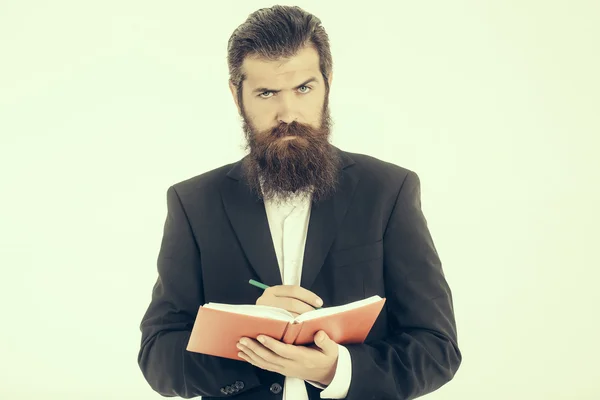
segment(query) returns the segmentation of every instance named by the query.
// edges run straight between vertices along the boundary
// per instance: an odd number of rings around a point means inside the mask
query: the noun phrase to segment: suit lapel
[[[221,193],[225,210],[243,250],[256,273],[262,282],[270,286],[283,284],[269,227],[264,203],[249,189],[242,177],[242,161],[238,161],[229,172],[221,188]],[[337,149],[342,159],[342,168],[340,172],[339,187],[333,196],[317,204],[313,203],[310,217],[302,271],[301,286],[310,289],[321,268],[345,214],[357,184],[358,178],[352,168],[346,168],[355,163],[347,154]]]
[[[250,189],[241,178],[241,160],[233,168],[228,174],[221,189],[222,198],[226,212],[243,250],[262,283],[270,286],[281,285],[282,281],[265,209],[264,204]]]
[[[313,202],[309,223],[302,270],[301,286],[310,290],[315,279],[319,273],[326,257],[342,222],[354,193],[359,178],[352,168],[346,169],[352,163],[350,158],[342,153],[342,159],[344,167],[340,172],[340,177],[339,186],[334,195],[319,203],[315,204]]]

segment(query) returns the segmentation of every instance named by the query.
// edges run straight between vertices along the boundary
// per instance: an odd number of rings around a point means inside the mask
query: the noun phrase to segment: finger
[[[249,338],[242,338],[240,341],[240,347],[249,349],[251,351],[259,357],[266,361],[279,366],[283,366],[285,359],[264,346],[257,341]]]
[[[308,304],[302,301],[295,298],[287,297],[278,297],[278,303],[281,307],[294,314],[302,314],[314,310],[315,308]]]
[[[324,353],[329,354],[336,354],[338,350],[338,344],[333,341],[329,337],[326,332],[321,330],[317,332],[314,337],[314,342]]]
[[[278,286],[273,286],[265,290],[271,294],[278,297],[289,297],[297,299],[301,301],[314,307],[321,307],[323,303],[321,299],[314,293],[300,286],[296,285],[276,285]]]
[[[238,352],[238,356],[250,364],[257,367],[268,371],[280,373],[281,369],[274,365],[271,365],[258,357],[254,354],[250,355],[243,351]],[[250,350],[245,350],[248,351]]]
[[[258,298],[256,304],[259,305],[273,306],[274,307],[282,308],[292,313],[294,317],[298,315],[315,309],[308,304],[300,300],[290,297],[278,297],[268,293],[264,293],[261,297]]]
[[[261,368],[270,370],[271,371],[282,370],[282,365],[274,361],[278,360],[282,360],[282,358],[273,353],[260,344],[248,339],[245,340],[246,345],[239,343],[237,346],[246,357],[249,362]]]
[[[298,359],[298,347],[284,343],[267,336],[259,335],[257,339],[264,347],[273,353],[287,360],[293,360]]]

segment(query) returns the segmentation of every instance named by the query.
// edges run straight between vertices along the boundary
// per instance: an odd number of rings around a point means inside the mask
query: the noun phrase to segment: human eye
[[[300,92],[304,94],[310,92],[311,89],[313,89],[309,86],[304,85],[299,87]],[[304,88],[306,90],[301,90]]]
[[[272,97],[273,92],[269,91],[267,91],[260,93],[258,96],[261,98],[266,99]]]

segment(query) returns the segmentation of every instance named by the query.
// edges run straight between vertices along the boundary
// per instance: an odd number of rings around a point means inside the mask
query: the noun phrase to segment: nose
[[[292,97],[294,96],[280,96],[277,117],[278,122],[281,122],[289,124],[290,123],[298,120],[298,115],[294,99]]]

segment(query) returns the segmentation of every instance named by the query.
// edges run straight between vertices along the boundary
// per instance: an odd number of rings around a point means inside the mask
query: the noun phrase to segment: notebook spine
[[[302,328],[303,323],[289,323],[286,328],[284,332],[282,341],[287,344],[294,344],[294,343],[298,336]]]

